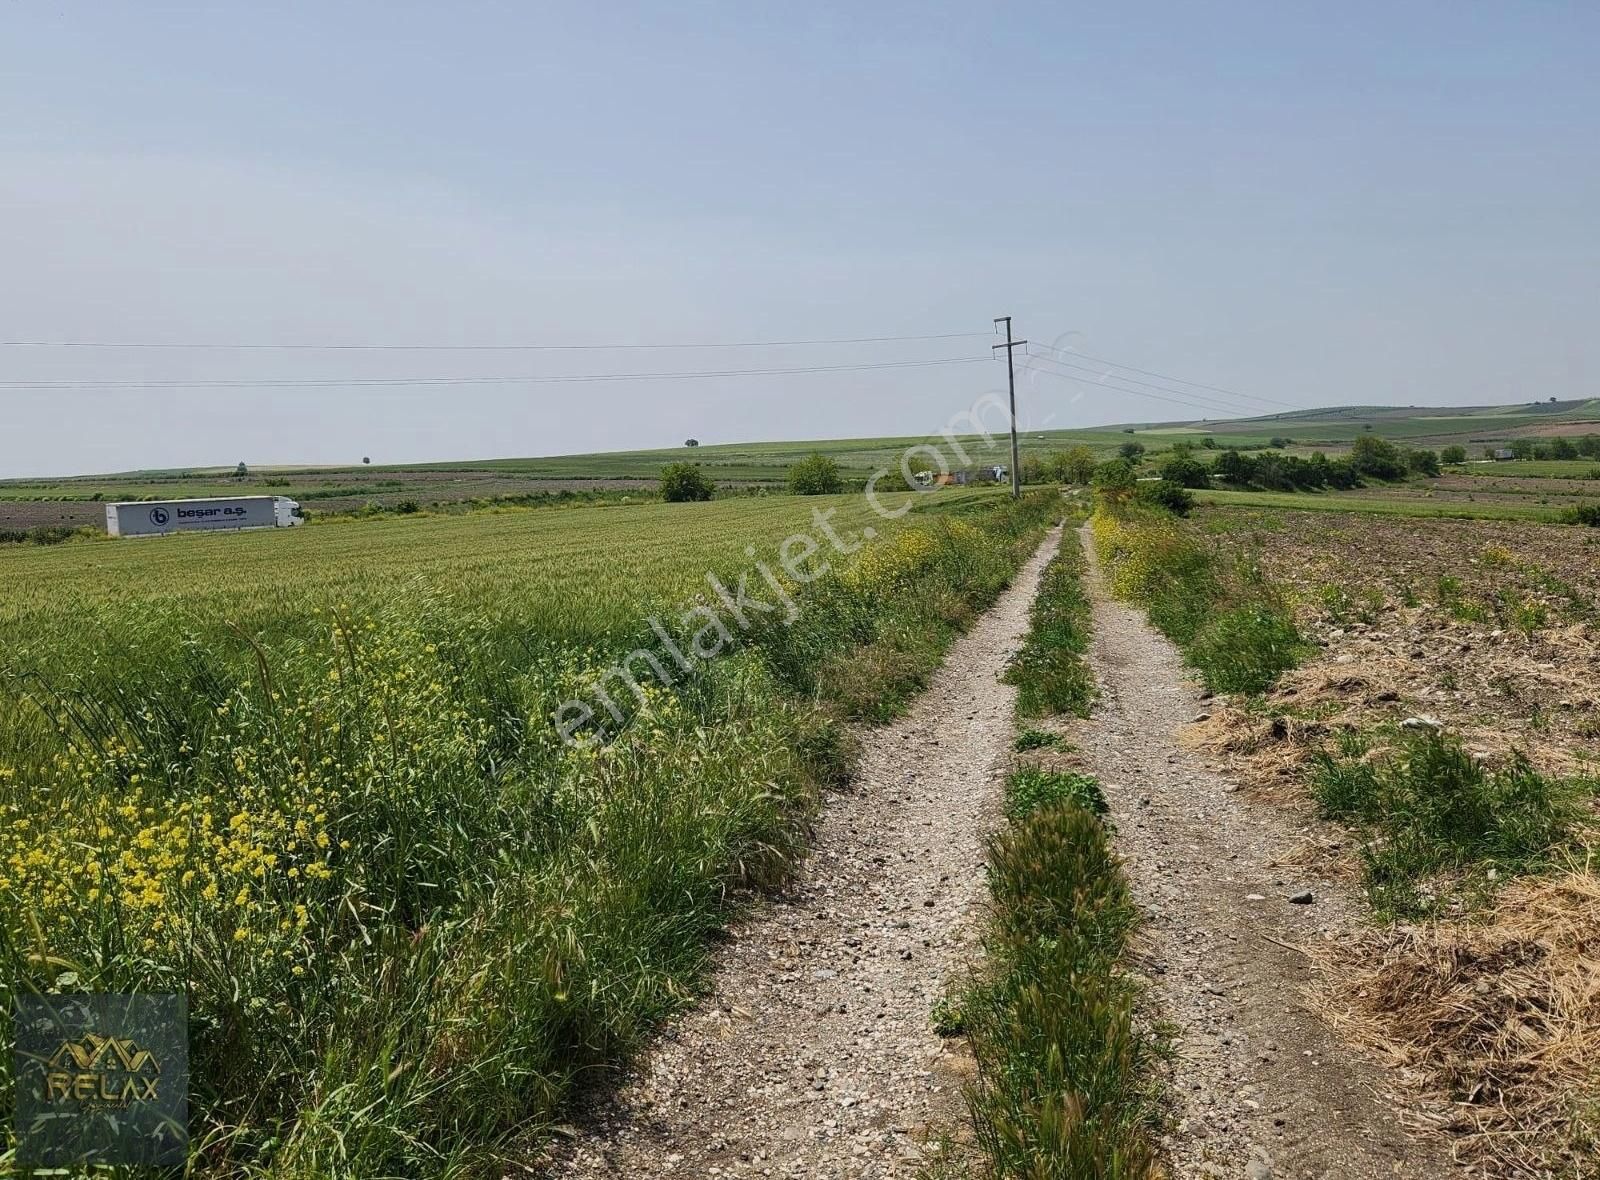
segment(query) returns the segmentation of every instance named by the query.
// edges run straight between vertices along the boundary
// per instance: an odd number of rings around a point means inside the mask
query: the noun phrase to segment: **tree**
[[[1024,457],[1020,465],[1020,474],[1021,482],[1025,485],[1038,485],[1050,482],[1049,472],[1045,463],[1036,456]]]
[[[1218,477],[1230,485],[1245,486],[1253,481],[1255,464],[1253,460],[1248,458],[1235,449],[1229,449],[1222,452],[1217,458],[1214,469]]]
[[[1128,459],[1119,457],[1102,463],[1096,468],[1093,478],[1093,485],[1103,499],[1112,503],[1119,503],[1131,495],[1137,486],[1137,478],[1134,466]]]
[[[1398,480],[1404,478],[1407,472],[1407,466],[1400,452],[1392,443],[1375,435],[1363,435],[1354,440],[1349,458],[1352,467],[1360,474],[1382,480]]]
[[[1131,462],[1136,461],[1144,455],[1146,449],[1142,443],[1135,441],[1122,443],[1118,448],[1118,452],[1121,457]]]
[[[1064,482],[1081,485],[1088,485],[1093,478],[1097,463],[1093,451],[1087,446],[1077,445],[1063,452],[1059,452],[1052,457],[1051,464],[1055,474]]]
[[[813,453],[790,467],[788,475],[788,486],[793,495],[814,495],[835,494],[843,491],[843,481],[837,462],[830,457],[819,453]]]
[[[1440,472],[1440,462],[1439,457],[1434,451],[1426,449],[1413,449],[1406,452],[1405,457],[1407,468],[1414,474],[1426,476],[1438,476]]]
[[[661,495],[666,502],[689,502],[710,500],[715,490],[714,485],[703,473],[697,465],[689,462],[680,462],[664,466],[661,476]]]
[[[1206,436],[1201,439],[1200,445],[1203,449],[1214,450],[1218,449],[1218,444],[1215,438],[1210,436]]]
[[[1281,436],[1275,436],[1269,439],[1270,448],[1283,449],[1291,444],[1292,439]]]
[[[1460,445],[1451,445],[1442,449],[1439,455],[1441,462],[1448,464],[1460,464],[1466,462],[1466,449]]]
[[[1600,434],[1589,433],[1581,437],[1576,444],[1579,454],[1589,458],[1600,458]]]
[[[1183,488],[1204,488],[1210,485],[1209,471],[1205,464],[1187,454],[1174,454],[1161,465],[1160,472],[1163,480],[1173,483]]]
[[[250,474],[246,462],[240,461],[235,468],[234,475],[241,478],[246,477]]]
[[[1562,436],[1558,436],[1551,440],[1550,446],[1552,458],[1560,460],[1569,460],[1576,459],[1579,454],[1577,448],[1569,438]]]
[[[1522,437],[1511,440],[1509,448],[1517,459],[1530,459],[1534,457],[1536,446],[1531,438]]]
[[[694,438],[687,438],[684,444],[685,448],[697,448],[700,444],[698,440]]]

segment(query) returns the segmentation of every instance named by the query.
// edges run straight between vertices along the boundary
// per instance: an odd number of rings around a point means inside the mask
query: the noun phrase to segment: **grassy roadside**
[[[1380,529],[1375,519],[1345,522],[1266,562],[1283,584],[1296,587],[1301,623],[1328,647],[1268,695],[1216,711],[1210,735],[1248,778],[1271,793],[1296,784],[1322,818],[1347,830],[1327,841],[1359,881],[1376,924],[1347,943],[1315,948],[1324,969],[1320,1009],[1339,1031],[1399,1067],[1450,1136],[1459,1159],[1486,1176],[1569,1178],[1591,1175],[1600,1142],[1600,970],[1591,951],[1600,935],[1600,882],[1593,865],[1597,787],[1585,731],[1517,724],[1566,691],[1559,672],[1587,658],[1569,650],[1551,664],[1545,614],[1568,586],[1545,574],[1537,586],[1516,583],[1480,603],[1466,597],[1473,570],[1511,570],[1509,549],[1473,544],[1474,532],[1452,530],[1443,549],[1429,552],[1419,530]],[[1284,595],[1253,573],[1256,557],[1275,539],[1247,527],[1200,529],[1125,516],[1096,521],[1130,598],[1141,604],[1216,686],[1204,643],[1241,599],[1288,612]],[[1517,678],[1491,657],[1497,630],[1519,655],[1510,668],[1550,668],[1557,692]],[[1420,566],[1438,579],[1433,602],[1420,605],[1411,586]],[[1242,626],[1235,634],[1247,649],[1262,629]],[[1495,686],[1517,685],[1518,696],[1501,695]],[[1448,643],[1449,659],[1429,660]],[[1255,656],[1238,664],[1271,667]]]
[[[138,639],[76,667],[0,670],[0,1008],[9,1012],[12,990],[184,991],[190,1014],[194,1174],[205,1176],[467,1176],[502,1171],[505,1152],[552,1125],[577,1085],[613,1070],[695,994],[708,960],[710,938],[749,893],[783,880],[801,847],[819,792],[849,769],[840,713],[871,717],[898,708],[935,667],[952,637],[1010,581],[1060,502],[1044,495],[951,519],[916,520],[796,592],[801,610],[792,627],[753,627],[725,654],[667,689],[647,680],[642,700],[617,692],[623,715],[609,744],[566,748],[542,721],[599,667],[651,638],[643,627],[584,636],[566,650],[545,616],[521,616],[516,574],[467,598],[400,596],[237,638],[238,653],[170,618],[104,607]],[[0,1054],[0,1103],[10,1102],[11,1054]]]
[[[1214,542],[1168,513],[1129,504],[1102,504],[1090,524],[1113,594],[1145,609],[1152,624],[1175,642],[1212,692],[1257,693],[1269,687],[1281,672],[1296,665],[1311,649],[1298,631],[1289,603],[1247,555],[1227,555]]]
[[[1090,776],[1024,763],[1007,777],[1004,827],[989,842],[987,872],[992,902],[984,937],[985,967],[955,1006],[977,1062],[978,1077],[968,1090],[969,1108],[986,1175],[999,1178],[1141,1180],[1159,1175],[1152,1133],[1157,1118],[1150,1072],[1155,1047],[1133,1017],[1138,990],[1122,966],[1138,916],[1102,818],[1107,807],[1097,782]],[[1093,696],[1093,676],[1085,661],[1091,619],[1081,583],[1083,557],[1071,532],[1046,573],[1033,612],[1033,629],[1008,674],[1027,715],[1086,715]],[[1053,734],[1029,728],[1015,742],[1019,751],[1048,749],[1060,742]]]

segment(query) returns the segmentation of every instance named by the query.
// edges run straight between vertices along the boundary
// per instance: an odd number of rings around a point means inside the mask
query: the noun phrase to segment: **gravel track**
[[[1394,1080],[1336,1038],[1304,1002],[1315,975],[1311,961],[1293,947],[1346,936],[1362,924],[1364,907],[1339,885],[1279,862],[1307,834],[1287,811],[1243,798],[1234,785],[1176,742],[1178,731],[1205,707],[1176,650],[1140,613],[1109,598],[1095,562],[1092,536],[1084,530],[1094,617],[1092,659],[1102,694],[1092,720],[1066,727],[1084,763],[1102,782],[1135,896],[1146,913],[1137,966],[1148,975],[1158,1016],[1179,1026],[1171,1081],[1177,1122],[1165,1145],[1178,1177],[1425,1178],[1458,1175],[1435,1140],[1414,1137],[1398,1123]],[[1313,899],[1308,905],[1287,900],[1308,889]]]
[[[984,900],[983,840],[997,821],[1001,779],[1012,740],[1015,690],[997,679],[1028,627],[1028,610],[1059,535],[1048,538],[993,607],[956,641],[930,686],[901,721],[865,732],[862,762],[850,787],[826,799],[812,851],[789,892],[734,932],[705,999],[671,1027],[631,1080],[595,1111],[553,1176],[572,1178],[760,1176],[822,1178],[913,1177],[941,1134],[958,1133],[966,1117],[960,1084],[971,1074],[958,1042],[943,1043],[930,1028],[931,1008],[976,952],[976,912]]]

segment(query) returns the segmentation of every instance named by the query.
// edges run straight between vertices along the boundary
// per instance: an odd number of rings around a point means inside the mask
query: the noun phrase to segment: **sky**
[[[705,442],[931,433],[1006,377],[990,349],[993,316],[1077,369],[1021,358],[1019,415],[1032,428],[1229,416],[1295,405],[1492,403],[1600,395],[1600,9],[1576,2],[876,4],[76,3],[13,2],[0,7],[0,390],[0,478],[186,465],[380,462],[554,454]],[[942,338],[756,348],[530,349],[525,345],[690,345],[909,336]],[[1074,352],[1215,387],[1118,381]],[[561,382],[549,378],[670,373],[724,376]]]

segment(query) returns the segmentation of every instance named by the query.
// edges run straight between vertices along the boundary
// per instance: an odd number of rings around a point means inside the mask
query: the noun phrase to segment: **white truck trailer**
[[[297,526],[303,522],[298,502],[285,497],[250,496],[246,497],[110,503],[106,509],[107,532],[114,537],[156,536],[177,532],[255,529]]]

